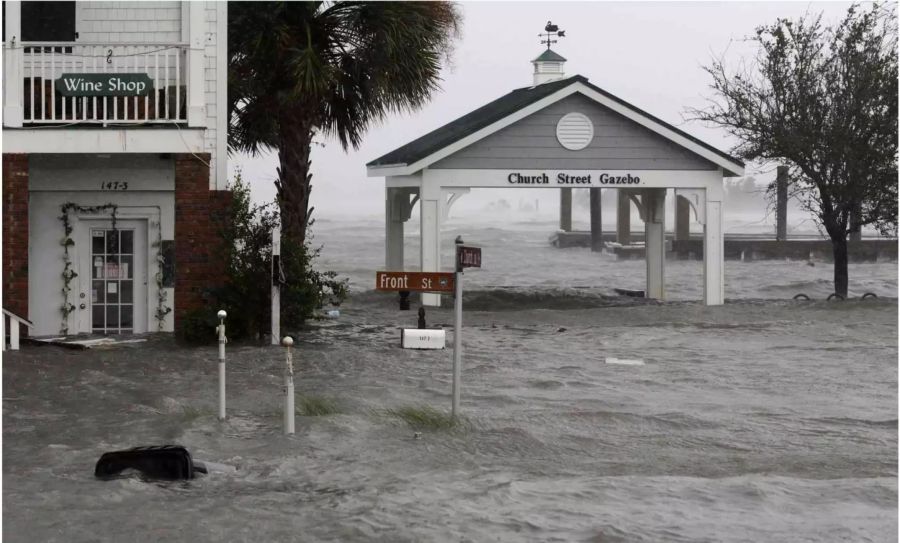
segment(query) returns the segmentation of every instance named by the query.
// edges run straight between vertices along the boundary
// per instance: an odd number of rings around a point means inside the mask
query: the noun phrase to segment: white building
[[[221,276],[213,217],[231,201],[226,189],[227,71],[227,4],[223,2],[71,2],[5,1],[4,5],[3,142],[3,308],[33,322],[32,335],[171,331],[186,312],[203,306],[203,290]]]

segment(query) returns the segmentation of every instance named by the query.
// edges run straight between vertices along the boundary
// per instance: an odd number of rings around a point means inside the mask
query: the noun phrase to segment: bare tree
[[[785,163],[790,166],[792,185],[802,204],[812,212],[833,242],[835,293],[848,295],[847,236],[870,224],[886,234],[897,234],[898,171],[897,166],[898,126],[897,9],[875,5],[865,12],[854,4],[837,26],[822,25],[821,16],[807,15],[796,21],[780,19],[770,26],[758,27],[753,39],[760,47],[754,60],[731,71],[720,58],[704,69],[712,76],[715,94],[706,108],[690,110],[691,117],[725,128],[741,141],[733,153],[752,161]]]

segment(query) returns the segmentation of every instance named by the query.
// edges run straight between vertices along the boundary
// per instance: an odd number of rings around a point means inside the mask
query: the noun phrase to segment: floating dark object
[[[864,293],[861,298],[863,299],[872,298],[876,298],[877,300],[877,296],[875,293],[869,292]]]
[[[194,478],[195,471],[206,474],[206,468],[201,464],[195,465],[189,452],[183,446],[175,445],[165,445],[161,446],[147,446],[118,451],[104,453],[98,461],[95,468],[95,476],[99,478],[111,478],[116,476],[127,469],[137,470],[147,477],[155,479],[182,480]]]
[[[634,297],[641,298],[645,297],[645,292],[642,290],[634,290],[626,289],[614,288],[614,290],[617,294],[630,297]]]
[[[837,299],[843,301],[845,298],[841,295],[837,293],[833,293],[827,297],[827,301],[831,301],[833,299]]]
[[[799,293],[793,297],[793,300],[802,300],[809,301],[810,299],[808,295],[801,293]]]
[[[399,310],[410,310],[410,300],[409,302],[410,291],[399,291]]]

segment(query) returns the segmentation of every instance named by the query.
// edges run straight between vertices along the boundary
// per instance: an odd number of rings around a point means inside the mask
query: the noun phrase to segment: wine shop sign
[[[85,97],[116,96],[149,96],[153,90],[153,80],[145,73],[64,73],[55,82],[56,91],[63,96]]]

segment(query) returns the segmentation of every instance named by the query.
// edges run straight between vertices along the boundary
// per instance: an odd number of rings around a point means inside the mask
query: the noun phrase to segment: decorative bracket
[[[638,210],[640,218],[645,222],[647,222],[647,219],[645,209],[643,205],[642,199],[637,191],[633,190],[625,189],[617,189],[625,191],[626,196],[628,197]]]
[[[411,214],[414,207],[419,198],[418,188],[405,188],[392,188],[388,190],[393,191],[393,199],[391,209],[392,220],[396,222],[406,222],[411,218]]]
[[[469,193],[472,189],[461,187],[454,187],[450,188],[446,188],[442,189],[442,196],[441,203],[442,201],[441,217],[442,221],[447,219],[449,215],[449,211],[452,205],[462,196]],[[446,198],[445,194],[449,194],[449,198]]]
[[[665,189],[642,189],[640,190],[630,190],[626,193],[629,198],[634,204],[638,210],[640,218],[646,223],[651,222],[659,222],[656,212],[658,206],[664,205],[665,195]],[[662,203],[658,202],[658,199],[662,199]]]
[[[688,201],[695,214],[696,221],[701,224],[706,224],[705,207],[705,189],[676,188],[675,191],[676,197],[681,197]]]

